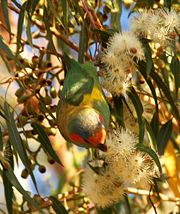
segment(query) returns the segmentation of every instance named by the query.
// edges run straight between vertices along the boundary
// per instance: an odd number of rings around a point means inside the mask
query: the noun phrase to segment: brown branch
[[[160,193],[157,195],[156,193],[152,192],[150,192],[147,190],[138,189],[129,187],[130,188],[126,188],[125,191],[128,194],[142,195],[146,196],[157,197],[161,197],[159,198],[163,201],[167,201],[177,203],[177,204],[180,203],[180,198],[176,197],[170,197],[164,194]]]

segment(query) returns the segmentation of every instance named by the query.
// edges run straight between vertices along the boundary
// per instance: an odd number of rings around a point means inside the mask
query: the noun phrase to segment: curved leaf
[[[32,123],[32,126],[34,130],[35,130],[38,135],[39,140],[41,143],[41,144],[47,153],[58,163],[62,165],[62,164],[59,158],[53,149],[49,139],[45,131],[42,126],[37,123],[33,122],[35,123]]]
[[[14,173],[11,167],[9,168],[7,169],[9,170],[4,170],[4,175],[7,180],[8,178],[8,180],[11,184],[12,185],[20,192],[27,201],[35,207],[38,208],[38,205],[37,204],[29,195],[24,189],[19,182]]]
[[[142,151],[146,153],[153,159],[157,166],[161,174],[162,174],[162,171],[161,164],[157,155],[152,149],[142,144],[137,144],[136,146],[138,150]]]
[[[21,160],[24,165],[29,171],[35,187],[37,191],[39,191],[38,190],[35,178],[32,171],[30,164],[30,162],[23,144],[22,141],[21,137],[17,129],[17,127],[14,120],[13,112],[10,111],[10,106],[5,101],[4,108],[4,113],[7,119],[6,121],[8,132],[9,130],[10,138],[10,143],[13,145],[15,154],[17,158],[17,154],[18,154]]]
[[[23,29],[24,18],[26,6],[27,4],[27,0],[21,7],[20,12],[18,18],[18,24],[17,39],[17,43],[16,52],[16,56],[20,55],[19,54],[19,50],[21,46],[21,37]]]
[[[159,89],[161,89],[162,90],[164,94],[167,98],[172,108],[173,113],[175,117],[176,117],[179,122],[180,118],[179,112],[177,108],[171,95],[171,93],[168,88],[161,79],[159,75],[154,71],[151,71],[150,75],[157,84]]]
[[[139,142],[141,143],[143,142],[145,129],[144,124],[144,119],[142,115],[143,111],[143,107],[139,98],[134,88],[132,86],[131,88],[127,93],[128,96],[131,100],[134,106],[138,117],[139,129]]]
[[[68,212],[59,200],[53,196],[50,196],[49,199],[53,202],[52,206],[54,210],[56,213],[57,214],[68,214]]]
[[[7,209],[9,214],[12,214],[13,212],[13,208],[12,210],[13,204],[13,200],[12,202],[13,198],[13,190],[11,182],[8,180],[6,176],[4,171],[2,172],[2,176],[4,187],[4,191],[6,202]]]
[[[172,131],[172,120],[170,120],[164,124],[160,129],[157,137],[157,141],[158,151],[159,155],[163,155],[169,139],[170,139]]]
[[[151,49],[149,45],[149,44],[147,39],[142,41],[143,43],[144,48],[144,52],[146,60],[146,73],[147,77],[148,77],[150,73],[153,66],[152,56]]]

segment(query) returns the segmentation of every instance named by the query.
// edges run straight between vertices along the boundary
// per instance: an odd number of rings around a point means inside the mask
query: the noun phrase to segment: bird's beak
[[[104,145],[106,138],[106,132],[105,128],[102,128],[101,130],[91,137],[90,137],[86,140],[89,140],[87,141],[93,144],[93,146],[98,148],[102,150],[102,151],[106,151],[107,150],[105,143]]]

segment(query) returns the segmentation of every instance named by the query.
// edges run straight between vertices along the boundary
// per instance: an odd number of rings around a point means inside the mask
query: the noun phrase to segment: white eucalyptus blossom
[[[83,178],[83,186],[84,192],[95,205],[102,208],[108,207],[117,202],[118,202],[124,193],[124,186],[118,178],[116,178],[112,172],[108,171],[103,174],[96,174],[92,169],[88,168],[87,168],[84,173]]]
[[[174,10],[172,8],[170,12],[166,9],[158,9],[156,10],[146,10],[137,14],[137,16],[132,17],[131,20],[130,27],[132,32],[139,36],[144,37],[150,39],[155,43],[159,43],[161,46],[165,46],[169,44],[169,40],[170,41],[176,37],[176,31],[180,31],[180,15]]]
[[[125,94],[131,85],[131,80],[129,77],[130,73],[131,73],[136,69],[136,65],[135,60],[139,60],[144,58],[144,55],[142,46],[136,35],[133,34],[129,32],[123,32],[121,33],[116,33],[111,37],[106,50],[104,52],[102,56],[102,61],[105,65],[106,69],[106,71],[103,77],[102,82],[103,87],[107,89],[108,91],[114,95],[116,95]]]

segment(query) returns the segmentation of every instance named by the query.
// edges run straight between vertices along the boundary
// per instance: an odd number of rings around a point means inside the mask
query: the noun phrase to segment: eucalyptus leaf
[[[79,46],[80,50],[79,48],[78,61],[81,63],[83,63],[84,56],[84,52],[86,48],[86,43],[87,39],[85,38],[87,38],[86,31],[86,26],[84,22],[81,26],[81,29],[79,42]]]
[[[149,45],[148,40],[144,40],[143,43],[144,48],[144,52],[146,60],[146,71],[147,77],[148,77],[152,69],[153,65],[152,56],[151,49]]]
[[[50,25],[48,12],[46,6],[44,6],[43,9],[44,11],[43,18],[45,25],[47,33],[47,38],[49,41],[49,46],[51,49],[56,55],[59,61],[59,59],[58,54],[54,45],[53,39],[52,38],[52,34],[50,30],[51,25],[50,27]]]
[[[163,155],[169,139],[170,139],[172,131],[172,120],[170,120],[164,124],[160,129],[157,137],[157,141],[158,151],[159,155]]]
[[[12,214],[13,212],[13,190],[11,182],[9,181],[6,175],[4,170],[3,169],[2,176],[4,187],[4,191],[6,202],[7,209],[9,214]]]
[[[172,56],[172,60],[170,66],[170,67],[174,76],[175,86],[176,97],[178,97],[178,90],[180,86],[180,65],[179,60],[175,55],[173,58]]]
[[[4,150],[3,149],[3,144],[2,131],[0,126],[0,151]]]
[[[59,158],[53,149],[50,141],[45,131],[42,126],[37,123],[33,122],[35,123],[32,123],[32,126],[35,131],[38,135],[39,140],[41,144],[45,150],[55,161],[61,165],[62,165],[62,164]]]
[[[174,115],[177,119],[179,121],[180,121],[180,117],[179,112],[172,97],[171,93],[168,88],[164,83],[161,78],[155,71],[151,71],[150,75],[157,84],[159,89],[161,89],[168,100],[172,108],[172,111]]]
[[[24,65],[21,64],[14,55],[10,48],[9,49],[8,44],[7,46],[0,35],[0,49],[1,49],[5,52],[8,57],[9,58],[15,61],[18,66],[22,68],[24,68]],[[6,64],[6,61],[5,62]]]
[[[58,199],[53,196],[50,196],[49,199],[53,202],[52,206],[54,210],[56,213],[57,214],[68,214],[69,213]]]
[[[13,147],[14,147],[14,151],[17,159],[17,154],[18,154],[21,160],[24,165],[29,171],[35,187],[38,192],[36,181],[31,168],[29,159],[28,157],[25,149],[20,135],[17,129],[17,127],[14,120],[13,112],[10,111],[10,106],[5,101],[4,108],[4,112],[7,119],[6,122],[7,126],[10,136],[10,142]]]
[[[21,9],[18,17],[18,21],[17,36],[17,43],[16,52],[16,56],[18,56],[20,51],[21,43],[21,37],[23,29],[24,18],[25,14],[25,10],[27,5],[27,0],[21,7]]]
[[[139,126],[139,142],[141,143],[143,142],[145,129],[144,124],[144,119],[142,115],[143,111],[143,107],[139,98],[136,92],[132,86],[129,91],[127,93],[128,96],[131,100],[135,108],[137,114]]]

